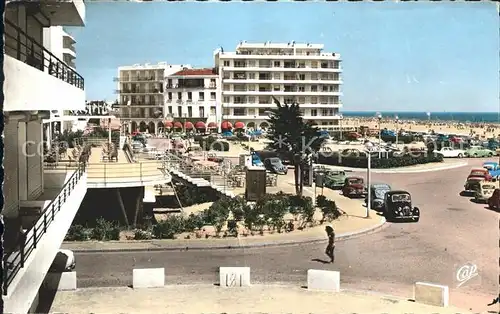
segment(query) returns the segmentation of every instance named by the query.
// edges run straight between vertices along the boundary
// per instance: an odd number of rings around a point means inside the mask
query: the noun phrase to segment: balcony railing
[[[22,236],[19,250],[4,254],[3,292],[4,295],[7,295],[9,286],[15,277],[25,265],[25,263],[34,251],[55,218],[84,174],[86,169],[84,164],[79,164],[70,179],[66,182],[58,196],[47,205],[39,218],[29,230],[22,234]]]
[[[59,79],[80,89],[84,90],[84,81],[83,77],[51,53],[51,52],[44,48],[42,44],[38,42],[33,38],[29,36],[16,25],[6,19],[5,22],[5,54],[6,54],[22,62],[43,72],[47,72],[51,75]]]

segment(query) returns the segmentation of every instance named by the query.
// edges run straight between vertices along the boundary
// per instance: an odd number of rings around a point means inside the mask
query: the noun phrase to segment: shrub
[[[226,198],[222,198],[215,202],[207,209],[203,211],[204,219],[205,223],[212,225],[215,229],[217,237],[221,231],[229,216],[229,208],[230,202]]]
[[[134,240],[148,240],[152,239],[152,235],[151,231],[144,230],[140,229],[135,229],[134,232]]]
[[[237,237],[238,235],[238,225],[236,221],[235,220],[231,220],[227,222],[227,228],[229,235],[231,235]]]
[[[155,238],[160,239],[174,239],[176,234],[184,232],[185,222],[182,216],[174,215],[168,217],[164,220],[161,221],[153,227],[153,234]]]
[[[220,151],[229,151],[230,146],[228,142],[219,140],[212,136],[211,136],[199,139],[199,144],[203,149],[207,151],[211,150]]]
[[[336,219],[341,216],[341,214],[336,205],[335,201],[330,200],[325,197],[321,195],[319,196],[318,196],[316,205],[321,208],[322,214],[322,218],[321,223],[323,223],[326,221],[331,221]],[[320,199],[319,198],[319,197],[324,197]]]
[[[92,230],[81,225],[71,225],[65,237],[65,241],[87,241],[91,239],[91,236]]]
[[[185,231],[192,232],[196,230],[200,230],[205,225],[204,218],[201,214],[197,214],[191,213],[185,221],[184,228]]]
[[[121,231],[118,225],[114,222],[108,221],[103,218],[96,219],[96,226],[92,229],[92,233],[91,238],[100,241],[119,240],[120,232]]]
[[[257,201],[254,210],[258,212],[261,218],[263,214],[263,219],[268,226],[274,230],[281,231],[285,224],[284,217],[288,209],[288,202],[286,198],[284,193],[279,193],[276,195],[267,195]]]

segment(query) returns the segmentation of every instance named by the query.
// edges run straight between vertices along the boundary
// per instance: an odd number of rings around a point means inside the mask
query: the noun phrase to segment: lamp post
[[[395,115],[396,131],[395,129],[396,133],[396,148],[398,148],[398,138],[399,132],[398,128],[399,130],[399,124],[398,126],[399,119],[398,115]]]
[[[381,123],[382,117],[381,113],[377,113],[376,118],[377,116],[378,122],[379,139],[378,144],[379,158],[381,158]]]
[[[370,217],[369,211],[370,213],[371,207],[371,186],[370,188],[371,182],[371,155],[372,145],[369,141],[365,141],[365,150],[367,154],[367,189],[368,189],[367,193],[366,214],[366,218]]]

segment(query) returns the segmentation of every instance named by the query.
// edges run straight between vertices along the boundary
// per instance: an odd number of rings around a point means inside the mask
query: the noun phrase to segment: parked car
[[[485,181],[480,182],[478,188],[475,193],[474,197],[476,202],[481,203],[487,203],[492,196],[495,189],[499,188],[498,180],[493,182],[489,182]]]
[[[463,194],[474,195],[475,193],[479,188],[480,183],[485,180],[484,176],[474,177],[476,176],[469,176],[466,181],[464,185],[464,189]]]
[[[392,190],[391,186],[387,184],[383,183],[374,183],[376,184],[371,184],[370,189],[370,199],[371,209],[381,209],[384,207],[385,195],[388,192]],[[365,204],[368,204],[368,198],[369,197],[365,198]]]
[[[466,150],[464,154],[465,154],[466,157],[472,157],[476,158],[477,157],[491,157],[497,154],[496,153],[496,152],[492,150],[479,146],[472,146],[472,147]]]
[[[471,177],[485,177],[483,178],[487,181],[491,181],[493,177],[492,176],[488,170],[484,168],[476,168],[471,170],[468,176],[468,178]]]
[[[367,194],[367,190],[364,184],[364,180],[362,177],[358,177],[350,176],[352,177],[347,177],[344,182],[344,185],[342,189],[343,195],[350,198],[357,197],[363,197]]]
[[[288,167],[284,166],[280,158],[276,157],[271,157],[273,158],[268,158],[264,160],[264,165],[266,169],[267,170],[273,173],[286,175],[288,171]]]
[[[499,210],[500,208],[500,189],[497,188],[493,193],[493,194],[488,201],[488,204],[490,209]]]
[[[327,172],[325,176],[324,182],[324,186],[331,189],[342,189],[345,183],[346,175],[345,171],[341,170],[332,170],[328,172]]]
[[[384,215],[388,221],[405,220],[413,220],[414,222],[418,222],[420,217],[420,211],[418,207],[412,207],[412,201],[411,196],[409,192],[401,190],[394,191],[389,191],[385,193],[384,202]]]
[[[482,166],[489,171],[495,171],[500,169],[500,167],[498,163],[497,162],[493,162],[487,161],[489,162],[484,162]]]
[[[207,161],[215,162],[218,163],[222,163],[224,161],[224,157],[218,156],[214,153],[208,153],[207,156]]]
[[[448,158],[461,158],[465,156],[465,151],[463,150],[458,149],[454,149],[450,147],[443,147],[437,152],[443,155],[443,157]]]

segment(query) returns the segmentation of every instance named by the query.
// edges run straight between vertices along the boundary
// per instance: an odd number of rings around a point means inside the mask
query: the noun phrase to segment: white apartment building
[[[275,97],[282,103],[299,102],[305,120],[314,121],[321,129],[334,130],[339,128],[341,100],[342,93],[340,90],[342,69],[340,65],[341,59],[339,54],[322,52],[324,45],[320,44],[294,43],[253,43],[241,42],[236,48],[236,52],[226,52],[221,49],[215,51],[215,65],[221,78],[220,91],[222,103],[222,120],[232,123],[241,122],[245,124],[247,128],[266,128],[268,116],[267,111],[275,106],[271,96]]]
[[[5,313],[26,313],[34,310],[37,305],[38,292],[69,228],[86,192],[87,186],[85,169],[81,167],[68,171],[45,170],[43,166],[43,127],[42,120],[49,118],[51,111],[80,110],[85,108],[84,79],[62,59],[44,47],[44,30],[53,26],[84,26],[85,8],[83,1],[59,1],[55,6],[53,1],[7,1],[5,10],[4,91],[5,98],[4,105],[5,128],[4,133],[4,182],[3,191],[5,199],[2,214],[5,226],[4,235],[4,272],[2,278],[2,296]]]
[[[118,67],[118,77],[114,80],[118,82],[119,113],[117,115],[126,127],[128,132],[132,133],[136,131],[154,133],[158,133],[163,127],[163,123],[165,115],[164,106],[164,81],[166,77],[185,68],[191,68],[191,65],[171,65],[164,62],[154,65],[146,63],[145,65],[136,64],[129,66]]]
[[[221,113],[220,106],[217,106],[219,98],[217,91],[217,87],[219,84],[219,77],[213,68],[205,68],[199,69],[185,68],[166,77],[165,82],[165,97],[166,115],[174,119],[168,127],[177,127],[180,125],[184,128],[202,129],[213,128],[218,128],[220,121]]]

